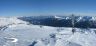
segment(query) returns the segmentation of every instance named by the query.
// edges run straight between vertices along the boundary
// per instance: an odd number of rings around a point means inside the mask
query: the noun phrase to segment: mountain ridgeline
[[[18,17],[18,19],[20,19],[24,21],[31,23],[29,24],[40,25],[50,26],[57,27],[72,27],[73,26],[72,23],[73,17],[72,19],[73,16],[31,16],[27,17]],[[96,17],[94,16],[95,17],[87,16],[74,16],[74,22],[74,27],[79,28],[96,28]]]

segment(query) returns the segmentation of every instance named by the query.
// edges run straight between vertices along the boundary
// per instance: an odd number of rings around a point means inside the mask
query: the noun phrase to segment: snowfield
[[[66,27],[58,27],[44,26],[39,25],[27,24],[29,23],[18,19],[15,17],[8,18],[2,17],[0,17],[0,46],[96,46],[96,29],[85,29],[75,28],[76,31],[73,35],[72,30],[72,28]]]

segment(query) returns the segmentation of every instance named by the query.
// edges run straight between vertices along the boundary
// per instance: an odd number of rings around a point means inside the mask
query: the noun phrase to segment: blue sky
[[[0,0],[0,16],[17,16],[32,15],[59,15],[70,14],[74,13],[73,14],[88,15],[96,15],[96,0],[13,0],[15,1],[11,0]]]

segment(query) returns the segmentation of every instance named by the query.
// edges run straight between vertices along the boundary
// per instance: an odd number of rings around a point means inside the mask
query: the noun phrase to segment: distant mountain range
[[[30,24],[39,25],[51,26],[56,27],[72,27],[72,16],[31,16],[27,17],[18,17],[18,19],[22,19],[21,20],[29,22]],[[96,28],[96,17],[94,16],[95,17],[87,16],[74,16],[74,26],[77,28]]]

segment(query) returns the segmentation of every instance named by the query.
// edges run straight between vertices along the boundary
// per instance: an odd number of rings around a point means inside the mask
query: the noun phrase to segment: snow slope
[[[3,18],[0,18],[0,30],[1,28],[0,33],[0,46],[96,46],[96,33],[95,35],[96,29],[82,29],[78,28],[74,29],[77,31],[73,34],[72,32],[72,28],[62,27],[54,27],[48,26],[34,25],[31,24],[29,26],[28,23],[24,21],[20,20],[15,17],[5,18],[1,17]],[[5,28],[6,27],[8,28]]]

